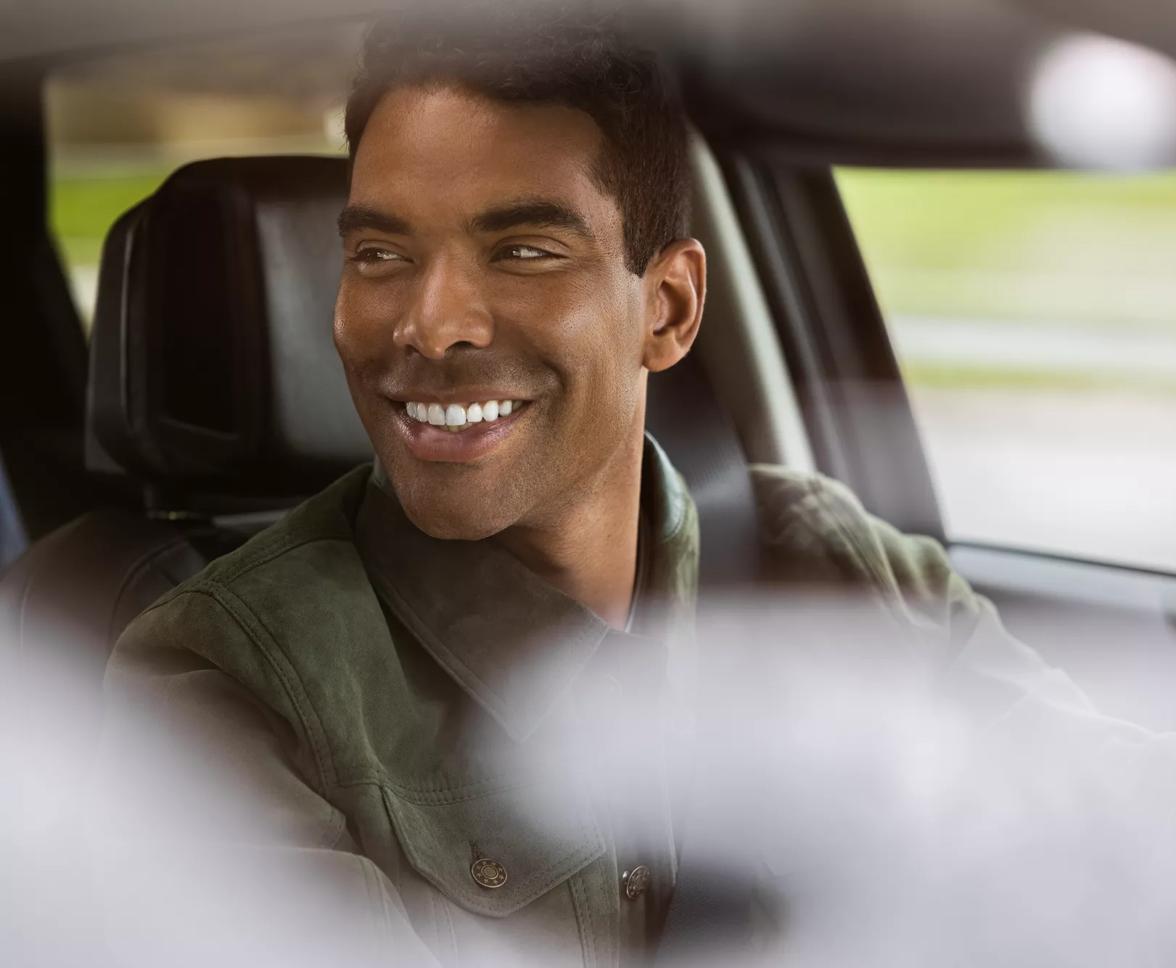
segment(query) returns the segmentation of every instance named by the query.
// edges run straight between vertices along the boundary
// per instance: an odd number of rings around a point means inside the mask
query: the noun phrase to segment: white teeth
[[[447,428],[451,430],[463,428],[475,423],[495,421],[501,417],[508,417],[526,401],[503,400],[499,401],[492,400],[482,403],[473,403],[466,406],[454,403],[445,405],[412,401],[405,403],[405,409],[409,417],[419,422],[426,422],[434,426]]]

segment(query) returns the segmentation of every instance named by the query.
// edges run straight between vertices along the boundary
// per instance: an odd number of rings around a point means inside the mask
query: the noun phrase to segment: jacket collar
[[[356,521],[357,542],[378,594],[446,672],[518,742],[528,738],[568,691],[607,638],[669,640],[684,626],[692,626],[698,556],[697,521],[688,491],[661,448],[647,434],[643,458],[641,504],[648,526],[647,571],[633,627],[638,634],[615,632],[593,612],[535,575],[508,553],[489,541],[445,541],[432,538],[410,524],[377,463]]]

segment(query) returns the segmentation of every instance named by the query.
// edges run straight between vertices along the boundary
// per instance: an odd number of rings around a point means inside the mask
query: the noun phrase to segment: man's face
[[[335,339],[360,418],[410,520],[434,537],[477,540],[516,525],[543,527],[590,490],[640,431],[645,375],[642,359],[649,300],[641,279],[625,268],[621,216],[616,202],[595,184],[590,169],[600,153],[602,134],[588,114],[557,105],[504,104],[451,87],[410,87],[388,93],[374,111],[355,154],[348,207],[341,219],[345,262],[336,310]],[[467,421],[456,429],[435,425],[439,414]],[[514,402],[508,417],[501,414],[504,399]]]

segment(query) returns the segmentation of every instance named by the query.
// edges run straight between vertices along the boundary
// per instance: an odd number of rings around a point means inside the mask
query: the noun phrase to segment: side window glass
[[[312,30],[121,53],[114,57],[77,64],[53,74],[47,85],[50,221],[78,309],[87,327],[92,316],[102,242],[110,226],[121,214],[155,190],[167,175],[186,162],[209,157],[269,154],[343,154],[342,110],[361,43],[362,24]]]
[[[952,540],[1010,547],[1176,572],[1176,272],[1176,174],[1114,175],[1068,172],[956,172],[841,169],[838,182],[900,360]]]

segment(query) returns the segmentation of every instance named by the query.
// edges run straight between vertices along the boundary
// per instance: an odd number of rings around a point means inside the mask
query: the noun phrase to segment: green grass
[[[1093,324],[1141,323],[1176,326],[1176,281],[1171,256],[1176,240],[1176,173],[1126,176],[1056,172],[924,172],[840,169],[838,183],[883,308],[887,313]]]
[[[931,389],[957,389],[1031,391],[1071,391],[1076,392],[1107,391],[1176,396],[1176,372],[1170,377],[1159,375],[1125,375],[1118,373],[1109,373],[1011,368],[966,364],[947,364],[913,361],[902,364],[903,375],[908,384]]]
[[[49,220],[67,262],[71,266],[97,266],[106,232],[118,216],[154,191],[168,175],[167,169],[152,172],[103,176],[73,176],[54,179],[51,186]]]

